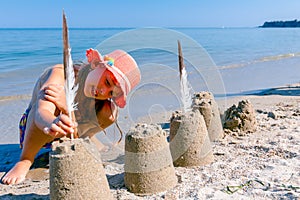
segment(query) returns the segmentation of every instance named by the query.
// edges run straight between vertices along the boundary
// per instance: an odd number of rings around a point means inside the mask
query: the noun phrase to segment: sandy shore
[[[128,192],[124,185],[123,177],[124,175],[124,158],[123,145],[121,144],[102,154],[105,169],[110,186],[111,191],[115,199],[296,199],[300,198],[300,88],[295,87],[293,88],[280,88],[268,91],[257,95],[247,96],[241,96],[217,100],[221,112],[242,100],[249,100],[252,104],[255,110],[256,117],[258,124],[258,129],[255,133],[238,135],[238,134],[227,135],[218,142],[213,143],[213,150],[215,157],[215,161],[209,165],[201,167],[187,168],[175,168],[178,179],[178,184],[171,190],[145,197],[140,197]],[[37,159],[36,168],[31,170],[25,182],[17,185],[11,186],[0,184],[0,199],[49,199],[49,178],[48,163],[47,156]],[[17,144],[5,143],[2,137],[0,147],[0,152],[1,176],[9,169],[18,158],[20,151]]]

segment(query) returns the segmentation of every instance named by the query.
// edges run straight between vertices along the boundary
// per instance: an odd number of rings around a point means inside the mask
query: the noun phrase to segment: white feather
[[[78,89],[78,85],[75,85],[75,74],[73,66],[73,63],[71,55],[71,50],[72,49],[68,48],[68,54],[66,70],[65,88],[66,100],[67,108],[69,115],[69,116],[72,121],[72,111],[76,110],[77,103],[75,103],[75,97]]]
[[[180,83],[181,89],[181,99],[183,106],[183,111],[184,113],[190,111],[191,109],[192,103],[192,99],[191,88],[189,83],[187,79],[187,73],[185,67],[183,67],[182,70],[182,75]]]

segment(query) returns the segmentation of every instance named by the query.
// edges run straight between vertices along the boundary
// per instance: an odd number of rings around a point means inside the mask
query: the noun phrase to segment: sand
[[[216,99],[222,114],[228,108],[242,100],[246,100],[250,101],[255,111],[257,122],[257,129],[254,133],[236,134],[232,133],[227,135],[219,141],[212,143],[213,153],[216,159],[212,163],[204,166],[188,168],[176,167],[175,171],[178,178],[178,182],[176,186],[170,190],[153,195],[141,197],[135,195],[127,190],[124,185],[124,144],[113,147],[107,152],[102,153],[102,157],[105,171],[110,186],[110,190],[115,199],[296,199],[300,198],[300,88],[281,88],[272,90],[252,96],[240,96],[224,99]],[[47,167],[47,157],[39,159],[35,169],[31,170],[26,181],[20,184],[11,186],[0,184],[0,199],[49,199],[49,170]],[[1,176],[18,159],[19,151],[17,145],[5,143],[5,141],[1,139],[0,152]],[[167,119],[157,119],[163,122]]]

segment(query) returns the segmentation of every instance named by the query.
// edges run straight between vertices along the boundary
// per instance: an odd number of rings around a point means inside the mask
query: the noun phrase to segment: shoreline
[[[102,154],[103,163],[110,187],[112,193],[115,199],[187,199],[191,198],[206,199],[277,199],[282,198],[295,199],[300,196],[300,128],[299,124],[300,118],[300,104],[299,83],[295,89],[286,87],[276,90],[275,94],[269,93],[264,93],[257,95],[236,96],[224,99],[216,99],[222,114],[225,109],[242,100],[248,99],[253,105],[258,123],[258,130],[254,133],[241,136],[226,135],[226,137],[217,142],[213,143],[213,150],[215,157],[215,161],[211,164],[206,166],[189,168],[183,168],[179,167],[175,168],[176,174],[180,180],[174,188],[168,191],[144,197],[140,197],[128,192],[124,185],[123,177],[124,175],[124,162],[123,143]],[[30,178],[23,183],[14,186],[0,185],[0,197],[4,199],[49,199],[49,173],[46,168],[31,169]],[[2,146],[0,157],[2,161],[2,165],[6,167],[16,161],[18,152],[16,144],[5,144],[5,141],[1,140],[0,149]],[[270,112],[277,112],[278,117],[274,119],[267,114]],[[0,175],[4,174],[3,170]]]

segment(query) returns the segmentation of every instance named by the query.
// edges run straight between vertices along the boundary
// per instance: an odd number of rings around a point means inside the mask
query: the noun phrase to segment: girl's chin
[[[94,96],[92,97],[98,100],[106,100],[106,98],[101,97],[97,96],[97,97]]]

